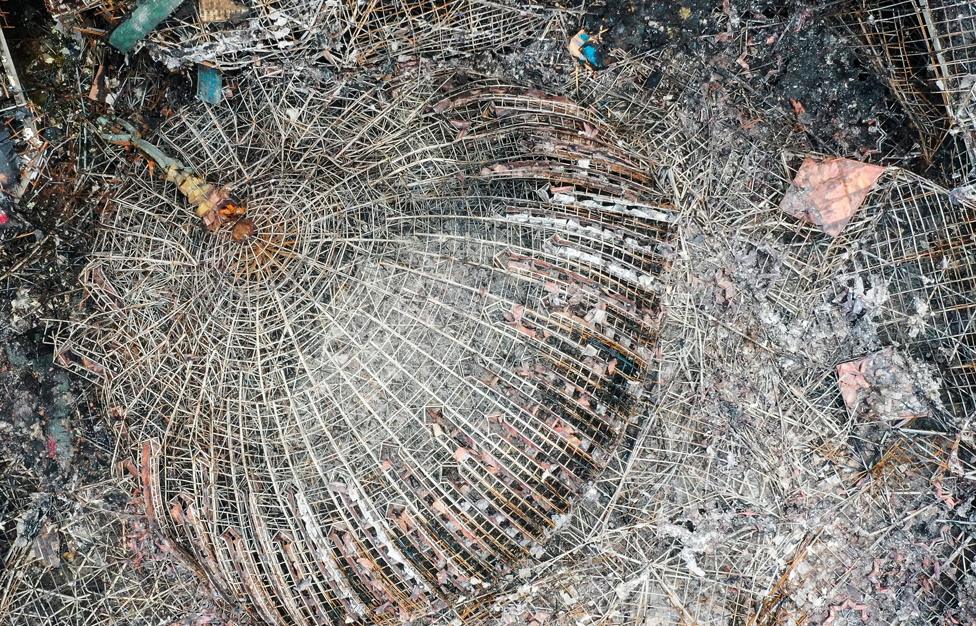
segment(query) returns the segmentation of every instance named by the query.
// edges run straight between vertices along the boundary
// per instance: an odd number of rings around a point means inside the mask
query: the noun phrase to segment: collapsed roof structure
[[[960,505],[976,477],[971,451],[975,352],[976,206],[966,195],[896,167],[872,166],[708,135],[667,92],[650,99],[633,83],[650,72],[640,58],[624,58],[605,72],[573,75],[540,90],[514,77],[482,73],[452,60],[517,37],[542,40],[567,17],[558,8],[467,0],[405,3],[271,1],[255,3],[249,18],[217,28],[178,17],[149,37],[152,54],[174,66],[202,64],[237,74],[224,102],[188,104],[147,140],[247,208],[213,232],[199,228],[186,199],[154,160],[103,141],[88,174],[107,189],[96,245],[81,278],[86,297],[77,317],[57,324],[57,361],[97,383],[116,438],[119,475],[93,490],[96,503],[131,490],[124,517],[79,502],[70,578],[6,576],[0,606],[13,624],[158,622],[286,624],[487,623],[797,623],[868,611],[851,590],[875,590],[879,623],[900,612],[949,621],[975,614],[963,601],[976,585],[968,507]],[[966,127],[964,77],[952,82],[953,117],[901,95],[930,155],[952,125]],[[10,558],[24,568],[59,548],[40,530]],[[932,544],[909,543],[904,510],[942,535]],[[871,51],[883,23],[854,11]],[[935,564],[924,581],[894,564],[906,560]],[[675,65],[659,91],[676,90],[684,69]],[[125,546],[149,555],[133,574]],[[974,57],[963,43],[953,51],[955,68]],[[351,65],[381,68],[349,78],[337,74]],[[865,560],[877,569],[860,576],[849,564]],[[844,215],[824,221],[823,202]],[[905,593],[889,600],[885,584]]]
[[[245,198],[256,233],[240,242],[227,230],[197,234],[184,246],[186,211],[171,193],[162,221],[154,198],[166,197],[165,182],[136,176],[117,196],[98,251],[84,274],[97,312],[64,337],[57,353],[104,379],[109,403],[123,415],[152,416],[128,435],[141,450],[140,471],[148,516],[196,559],[228,596],[247,596],[268,623],[395,622],[453,605],[458,595],[475,595],[534,553],[568,513],[575,494],[611,457],[649,379],[660,308],[652,284],[666,267],[675,214],[652,156],[628,149],[598,113],[564,98],[486,80],[468,80],[459,85],[407,75],[386,91],[330,88],[286,79],[251,80],[231,110],[200,109],[165,132],[170,147]],[[304,590],[299,583],[309,576],[318,583]]]

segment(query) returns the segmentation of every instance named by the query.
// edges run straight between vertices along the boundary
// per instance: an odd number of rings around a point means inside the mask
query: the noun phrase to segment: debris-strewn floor
[[[750,0],[361,3],[290,0],[186,0],[126,56],[107,41],[137,3],[80,0],[8,2],[6,38],[43,143],[25,138],[23,106],[2,113],[30,186],[21,198],[1,189],[0,262],[0,622],[19,625],[380,623],[491,624],[976,624],[976,463],[973,425],[976,391],[976,24],[969,2],[816,2]],[[175,171],[134,140],[133,129],[188,168],[177,192]],[[203,180],[234,187],[194,195]]]

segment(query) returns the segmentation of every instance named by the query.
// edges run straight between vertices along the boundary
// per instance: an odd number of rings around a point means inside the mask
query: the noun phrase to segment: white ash
[[[41,304],[31,293],[29,289],[25,288],[18,288],[15,298],[11,302],[11,312],[9,322],[10,328],[17,333],[23,333],[29,330],[37,323],[38,319],[37,312],[41,309]]]
[[[705,577],[706,573],[697,563],[695,555],[715,551],[715,545],[719,537],[717,532],[711,531],[700,533],[693,532],[682,526],[671,524],[662,524],[659,528],[659,532],[662,536],[677,539],[682,546],[680,555],[691,573],[699,577]]]
[[[862,370],[867,387],[859,389],[855,403],[849,408],[856,419],[872,421],[897,421],[932,415],[933,409],[942,410],[939,398],[942,387],[941,379],[933,366],[892,348],[887,348],[865,357]]]

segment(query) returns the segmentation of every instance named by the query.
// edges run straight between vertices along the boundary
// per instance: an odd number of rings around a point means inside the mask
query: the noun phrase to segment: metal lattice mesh
[[[867,211],[879,215],[870,235],[852,260],[851,273],[868,277],[866,287],[882,290],[885,295],[877,321],[884,342],[904,346],[920,358],[939,364],[946,379],[947,405],[960,420],[976,409],[973,400],[976,389],[976,300],[976,259],[974,255],[976,236],[976,207],[970,202],[955,198],[945,188],[905,172],[895,171],[885,179],[879,190],[869,198]]]
[[[236,25],[226,25],[219,32],[198,23],[196,14],[190,14],[153,33],[150,40],[154,53],[171,66],[203,61],[225,70],[246,67],[255,62],[288,65],[317,63],[332,67],[360,67],[404,55],[408,57],[436,53],[440,56],[467,55],[502,45],[511,45],[516,41],[530,41],[545,31],[558,15],[558,11],[533,4],[517,7],[487,0],[411,0],[383,1],[260,0],[250,3],[248,16]]]
[[[974,109],[976,82],[976,7],[967,0],[904,0],[896,1],[858,0],[847,7],[843,19],[861,38],[878,71],[887,78],[891,90],[901,103],[913,124],[920,133],[922,154],[930,161],[949,131],[961,134],[969,159],[961,163],[960,170],[971,183],[976,153]]]
[[[88,175],[108,187],[96,250],[83,275],[85,312],[57,332],[58,361],[98,381],[134,490],[123,518],[145,524],[133,532],[108,510],[78,513],[65,535],[98,513],[87,569],[66,580],[3,577],[3,607],[14,623],[171,623],[394,623],[413,618],[438,623],[804,623],[863,616],[856,598],[872,603],[876,621],[905,613],[965,622],[974,568],[965,506],[955,506],[975,477],[971,459],[973,207],[962,196],[897,169],[888,169],[844,232],[834,238],[783,213],[779,204],[799,165],[788,124],[763,143],[728,126],[697,130],[686,104],[648,96],[643,86],[650,67],[626,58],[600,73],[560,77],[549,94],[493,79],[431,73],[416,51],[454,60],[516,33],[536,36],[560,15],[547,9],[476,2],[340,3],[263,2],[244,23],[209,29],[188,21],[155,33],[150,48],[164,57],[246,69],[222,106],[189,105],[151,139],[214,184],[229,185],[245,203],[257,235],[238,242],[229,229],[203,232],[176,189],[111,145]],[[892,348],[943,375],[937,412],[908,424],[848,411],[835,368],[863,354],[864,346]],[[336,79],[327,70],[397,57],[396,77]],[[131,540],[157,544],[152,576],[126,562],[148,551]],[[26,552],[9,560],[35,571],[38,564]],[[903,562],[936,564],[925,577]],[[665,81],[682,82],[681,68],[670,67]]]
[[[600,115],[563,98],[483,80],[456,87],[409,79],[383,98],[376,90],[346,90],[333,99],[328,90],[264,80],[250,83],[232,113],[204,109],[184,117],[163,133],[182,159],[231,184],[247,203],[259,234],[242,244],[223,233],[191,232],[187,213],[161,182],[135,177],[121,189],[85,281],[102,310],[74,327],[58,348],[64,360],[75,360],[107,380],[110,403],[136,422],[130,438],[141,451],[149,515],[200,561],[218,586],[237,597],[247,597],[264,619],[393,621],[449,606],[455,598],[488,587],[540,547],[565,518],[580,486],[605,466],[632,415],[651,368],[658,316],[654,277],[666,267],[674,217],[648,155],[623,149]]]

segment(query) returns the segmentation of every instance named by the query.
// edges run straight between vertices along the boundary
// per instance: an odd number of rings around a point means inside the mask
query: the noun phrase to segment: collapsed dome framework
[[[941,541],[907,556],[943,564],[941,577],[918,578],[917,568],[883,574],[902,590],[894,610],[955,620],[972,579],[967,521],[939,520],[926,495],[929,479],[955,495],[974,474],[964,454],[966,426],[949,423],[972,409],[957,401],[971,386],[972,207],[954,193],[891,167],[847,231],[835,240],[783,213],[778,205],[794,173],[783,154],[790,123],[768,143],[719,124],[724,108],[684,110],[660,124],[654,117],[672,99],[647,96],[649,67],[627,58],[594,75],[562,76],[577,102],[499,81],[431,74],[431,66],[465,66],[485,48],[531,45],[562,54],[566,42],[558,10],[473,0],[379,3],[261,0],[247,21],[211,28],[174,19],[149,36],[151,53],[165,61],[246,71],[222,106],[189,105],[151,139],[216,185],[230,184],[247,205],[258,235],[244,243],[202,231],[174,187],[109,145],[112,162],[85,175],[109,185],[96,252],[83,275],[88,316],[64,324],[57,336],[59,361],[100,381],[125,464],[139,483],[121,523],[100,507],[107,488],[97,484],[65,530],[63,546],[82,555],[38,580],[5,578],[0,610],[15,623],[149,623],[230,621],[242,623],[391,622],[421,615],[433,623],[533,623],[533,612],[551,609],[560,621],[727,623],[827,619],[832,601],[867,574],[850,563],[883,559],[918,534],[887,532],[904,518],[946,531]],[[892,427],[877,442],[845,408],[834,369],[875,340],[852,339],[838,300],[863,298],[846,280],[888,287],[889,299],[866,304],[879,341],[942,371],[946,424],[927,421],[925,433]],[[193,589],[199,579],[236,607]],[[398,77],[372,79],[362,63]],[[705,107],[729,93],[706,90]],[[666,75],[690,70],[671,60]],[[173,551],[193,567],[173,567]],[[333,78],[344,67],[358,77]]]
[[[596,111],[560,97],[484,79],[406,76],[394,85],[342,86],[252,77],[235,100],[217,109],[199,105],[161,132],[169,150],[245,198],[258,234],[244,242],[199,230],[172,188],[145,175],[129,177],[116,195],[84,279],[95,312],[64,332],[57,348],[60,359],[104,380],[108,410],[118,418],[139,469],[148,514],[227,597],[242,598],[267,623],[393,622],[451,608],[463,614],[462,601],[488,592],[522,560],[536,554],[565,519],[582,485],[605,466],[629,424],[652,373],[659,315],[655,278],[668,266],[674,220],[668,171],[645,150],[627,144]]]

